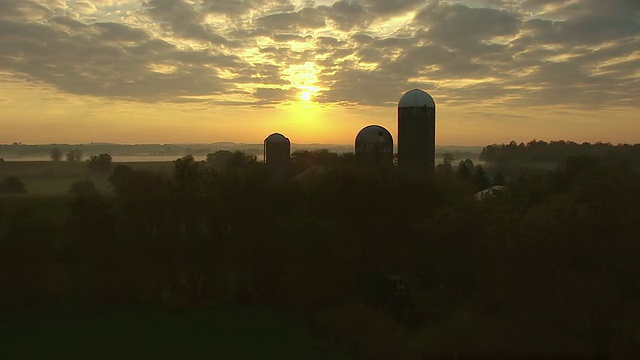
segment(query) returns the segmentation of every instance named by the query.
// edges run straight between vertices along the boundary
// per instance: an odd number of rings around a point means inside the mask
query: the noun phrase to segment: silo
[[[264,140],[264,158],[269,172],[276,178],[283,179],[287,175],[290,156],[290,140],[283,135],[278,133],[273,133]]]
[[[363,128],[357,135],[355,141],[355,153],[358,164],[366,166],[389,166],[393,165],[393,138],[389,131],[383,127],[376,125],[370,125]]]
[[[435,165],[435,125],[436,115],[435,103],[432,97],[427,93],[418,89],[414,89],[404,94],[401,98],[398,104],[398,165],[403,168],[416,172],[433,172]]]

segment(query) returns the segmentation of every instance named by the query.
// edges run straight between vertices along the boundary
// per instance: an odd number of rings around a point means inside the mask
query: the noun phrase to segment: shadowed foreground
[[[258,310],[227,309],[195,312],[133,311],[129,310],[50,312],[44,314],[16,315],[0,317],[0,351],[4,359],[220,359],[337,359],[346,358],[330,351],[315,340],[307,328],[295,322]]]
[[[571,157],[552,172],[516,175],[500,182],[507,189],[478,199],[477,192],[493,184],[482,168],[465,159],[454,169],[450,159],[437,167],[433,177],[416,179],[394,168],[366,169],[352,165],[353,158],[325,152],[292,154],[289,177],[274,181],[263,164],[238,152],[220,167],[188,157],[175,160],[172,172],[154,172],[117,165],[108,177],[111,192],[103,193],[88,179],[73,184],[67,197],[52,198],[9,195],[0,198],[0,317],[2,329],[0,349],[11,354],[3,358],[123,358],[301,358],[323,357],[311,339],[316,337],[357,359],[506,358],[637,358],[640,353],[640,272],[639,253],[640,174],[632,164],[586,156]],[[301,319],[314,334],[306,337],[304,328],[255,313],[234,318],[219,309],[264,308],[290,319]],[[62,304],[77,309],[98,309],[102,312],[49,315]],[[146,309],[136,313],[113,312],[113,308]],[[156,309],[171,310],[174,315],[152,312]]]

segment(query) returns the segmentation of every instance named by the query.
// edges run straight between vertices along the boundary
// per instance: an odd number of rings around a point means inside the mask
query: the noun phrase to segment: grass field
[[[98,173],[90,171],[86,162],[20,161],[5,161],[0,163],[0,181],[8,176],[15,176],[25,184],[27,193],[19,196],[66,196],[72,184],[78,181],[87,179],[93,181],[99,191],[106,193],[110,191],[108,179],[111,173]],[[163,162],[130,162],[114,163],[114,165],[125,165],[137,170],[145,170],[170,174],[173,169],[173,161]]]
[[[141,311],[130,310],[51,312],[39,314],[0,316],[0,358],[5,359],[179,359],[310,359],[348,359],[345,355],[329,349],[314,337],[306,327],[299,322],[285,319],[262,310],[230,309],[183,313],[145,310]]]

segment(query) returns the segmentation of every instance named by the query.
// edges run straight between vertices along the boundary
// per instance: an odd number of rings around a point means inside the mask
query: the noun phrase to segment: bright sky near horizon
[[[0,143],[69,143],[106,142],[129,143],[205,143],[223,141],[259,143],[272,132],[281,132],[297,143],[352,143],[357,131],[369,124],[379,124],[390,130],[396,139],[397,102],[403,93],[417,87],[430,93],[437,103],[437,143],[441,145],[478,145],[535,139],[640,143],[640,0],[153,0],[0,0]]]

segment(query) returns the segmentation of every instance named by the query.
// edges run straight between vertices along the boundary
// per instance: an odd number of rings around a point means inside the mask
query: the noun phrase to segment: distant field
[[[78,181],[87,179],[93,181],[99,191],[106,193],[110,191],[108,179],[111,173],[97,173],[89,170],[87,162],[72,162],[62,161],[58,162],[50,161],[5,161],[0,163],[0,181],[8,176],[15,176],[25,183],[27,193],[20,196],[58,196],[67,195],[72,184]],[[162,162],[117,162],[113,165],[126,165],[138,170],[145,170],[170,174],[173,169],[173,161],[164,161]]]

